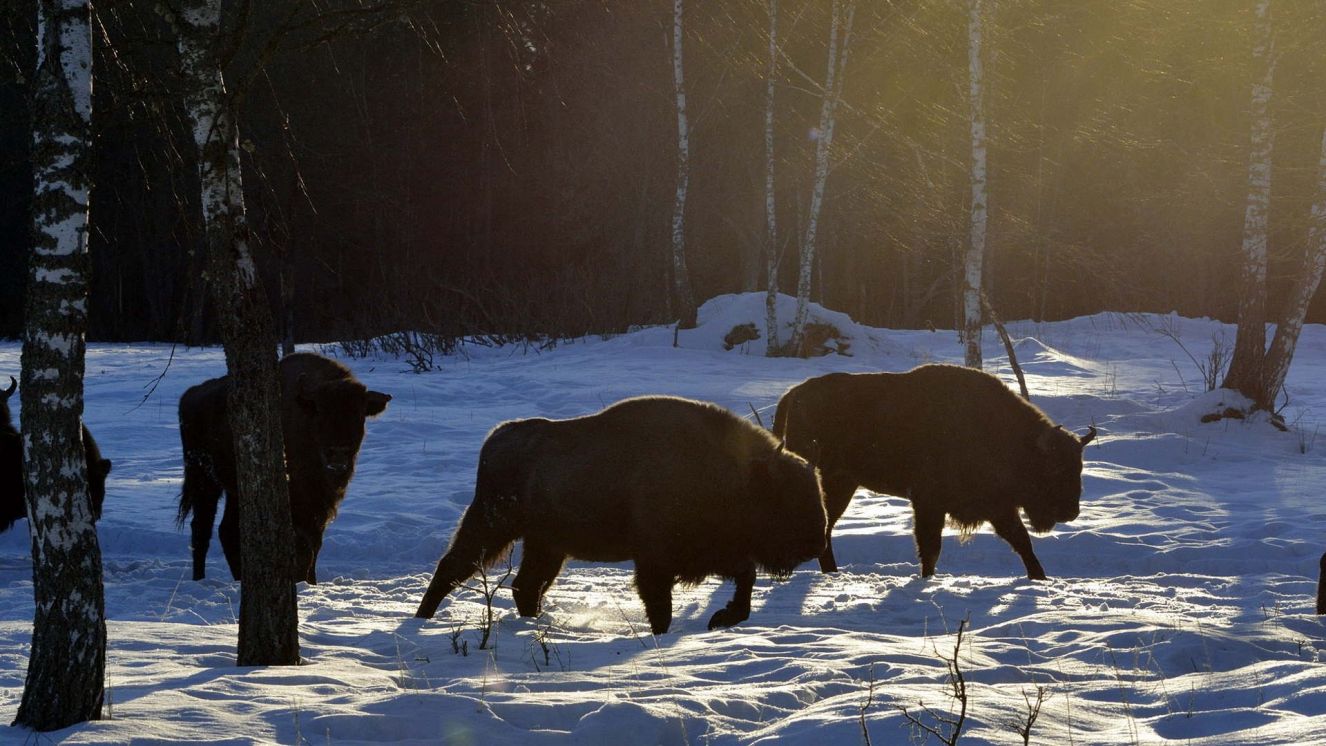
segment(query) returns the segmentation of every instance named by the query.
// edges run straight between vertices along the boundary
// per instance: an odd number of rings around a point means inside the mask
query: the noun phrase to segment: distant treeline
[[[301,341],[355,337],[408,328],[443,334],[582,334],[675,318],[668,295],[677,131],[670,57],[672,6],[655,0],[407,2],[382,22],[340,30],[277,29],[293,0],[249,4],[251,15],[236,29],[227,84],[238,100],[249,213],[273,305]],[[990,214],[987,290],[1003,317],[1051,319],[1104,310],[1150,310],[1233,318],[1247,178],[1253,4],[1033,0],[989,5],[986,67]],[[860,3],[850,47],[811,297],[875,326],[954,326],[956,260],[968,237],[969,143],[965,4],[944,0]],[[94,340],[213,340],[205,299],[196,167],[181,117],[175,42],[150,2],[97,2],[91,330]],[[696,297],[764,288],[764,100],[768,50],[768,0],[706,0],[688,3],[684,52],[692,132],[686,251]],[[1305,243],[1326,111],[1326,18],[1317,0],[1276,0],[1271,297],[1297,267]],[[776,149],[782,288],[791,291],[813,167],[814,132],[826,59],[829,2],[782,0],[780,6]],[[0,335],[21,330],[31,187],[27,98],[35,59],[34,0],[5,0],[0,35]],[[1326,303],[1319,299],[1308,321],[1326,321]]]

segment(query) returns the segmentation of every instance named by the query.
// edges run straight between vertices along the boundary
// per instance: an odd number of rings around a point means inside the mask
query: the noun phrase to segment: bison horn
[[[15,378],[11,375],[11,385],[3,393],[3,399],[0,400],[6,400],[13,394],[17,387],[17,382]]]
[[[1079,438],[1080,445],[1085,446],[1097,436],[1097,429],[1093,426],[1089,426],[1087,433]]]

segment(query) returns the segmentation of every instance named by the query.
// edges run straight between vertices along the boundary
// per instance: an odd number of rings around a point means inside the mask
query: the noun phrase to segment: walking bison
[[[1052,423],[1038,408],[1015,395],[995,377],[973,369],[949,365],[925,365],[904,373],[830,374],[808,380],[789,389],[778,402],[773,432],[790,448],[819,466],[824,486],[830,533],[858,486],[910,499],[914,513],[914,532],[923,578],[933,575],[941,548],[941,536],[946,520],[968,533],[986,521],[1022,558],[1029,578],[1046,578],[1017,510],[1023,509],[1034,532],[1048,532],[1058,522],[1074,520],[1079,514],[1083,448],[1097,435],[1094,426],[1081,438]],[[831,537],[819,561],[823,572],[837,571]]]
[[[671,590],[675,583],[695,584],[712,575],[734,579],[737,588],[731,601],[709,619],[709,629],[734,625],[747,619],[757,567],[785,578],[797,565],[822,553],[826,538],[826,518],[818,474],[805,460],[786,451],[765,431],[715,405],[673,397],[643,397],[620,401],[596,414],[565,420],[531,419],[502,423],[491,432],[481,450],[474,496],[416,611],[416,617],[431,618],[443,598],[477,571],[496,563],[517,539],[523,539],[522,560],[511,588],[521,616],[538,616],[542,598],[567,558],[604,562],[634,562],[635,584],[654,634],[668,631],[672,619]]]
[[[0,532],[6,531],[19,519],[27,516],[25,501],[26,488],[23,467],[23,450],[21,434],[13,425],[8,400],[17,388],[17,382],[11,375],[11,384],[6,390],[0,390]],[[90,432],[84,424],[82,433],[86,462],[88,485],[88,493],[94,521],[100,518],[104,501],[106,479],[112,467],[112,461],[104,458]]]
[[[344,365],[312,353],[294,353],[281,360],[282,418],[292,522],[295,536],[294,557],[295,579],[316,584],[316,561],[325,529],[335,515],[352,477],[367,418],[381,414],[392,397],[387,394],[366,389]],[[227,413],[229,378],[224,376],[190,387],[181,397],[179,407],[180,432],[184,458],[184,479],[177,518],[180,525],[192,514],[191,528],[194,580],[203,580],[213,524],[222,493],[227,499],[218,535],[234,580],[243,580],[240,547],[240,514],[232,433]]]

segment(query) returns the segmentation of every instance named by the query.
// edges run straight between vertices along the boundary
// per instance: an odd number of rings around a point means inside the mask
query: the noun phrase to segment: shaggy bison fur
[[[732,600],[709,620],[709,629],[731,626],[747,619],[757,567],[784,578],[800,563],[821,554],[826,542],[826,518],[817,471],[803,459],[786,451],[765,431],[715,405],[673,397],[645,397],[623,400],[595,414],[567,420],[529,419],[502,423],[491,432],[481,450],[474,497],[437,569],[415,615],[430,619],[444,597],[478,570],[496,563],[517,539],[523,539],[522,562],[511,587],[521,616],[538,616],[542,598],[567,558],[604,562],[633,561],[636,586],[654,634],[666,632],[672,620],[671,589],[675,583],[697,583],[712,575],[734,579],[737,588]]]
[[[352,476],[368,417],[380,415],[392,397],[366,388],[344,365],[311,353],[294,353],[281,360],[282,418],[292,522],[295,536],[294,559],[295,579],[316,584],[316,561],[325,529],[335,515]],[[177,517],[181,525],[192,512],[191,533],[195,581],[203,579],[213,524],[222,492],[228,497],[218,533],[233,579],[242,580],[240,545],[240,513],[232,433],[227,412],[229,377],[224,375],[189,388],[180,398],[179,417],[184,460],[184,480]]]
[[[1081,438],[1055,425],[1035,406],[1013,394],[999,379],[977,370],[949,365],[925,365],[904,373],[830,374],[808,380],[789,389],[779,401],[773,430],[790,449],[805,456],[821,470],[831,532],[858,486],[910,499],[914,513],[914,532],[923,578],[933,575],[941,548],[941,535],[946,519],[967,534],[986,521],[1022,558],[1029,578],[1046,578],[1017,510],[1023,509],[1034,532],[1049,532],[1057,522],[1074,520],[1079,514],[1083,448],[1095,435],[1094,427]],[[831,539],[819,560],[823,572],[837,571]]]
[[[11,384],[6,390],[0,390],[0,532],[8,530],[18,519],[26,517],[25,492],[25,479],[23,471],[23,447],[20,433],[13,425],[8,400],[17,388],[17,382],[11,375]],[[105,496],[105,484],[113,462],[103,458],[98,446],[85,424],[82,433],[87,469],[88,489],[94,521],[100,519]]]

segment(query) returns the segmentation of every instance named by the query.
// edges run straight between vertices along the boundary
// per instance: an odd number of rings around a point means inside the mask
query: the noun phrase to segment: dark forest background
[[[672,320],[668,252],[676,172],[676,126],[670,61],[671,4],[660,0],[405,2],[367,23],[282,26],[300,0],[266,0],[236,14],[226,81],[238,104],[248,205],[273,305],[300,341],[364,337],[407,328],[439,334],[584,334]],[[1247,178],[1252,52],[1252,2],[1157,0],[998,0],[989,4],[986,60],[990,215],[987,290],[1004,318],[1055,319],[1104,310],[1168,312],[1233,319]],[[812,298],[874,326],[955,326],[955,268],[968,236],[969,141],[965,4],[953,0],[877,1],[859,4],[833,154]],[[178,75],[174,39],[149,1],[96,3],[91,337],[98,340],[214,340],[205,293],[196,169],[173,83]],[[693,134],[685,245],[696,297],[763,288],[764,168],[763,120],[768,18],[764,0],[691,0],[687,8],[685,60]],[[1302,259],[1326,113],[1326,11],[1318,0],[1277,0],[1270,311]],[[827,1],[782,0],[777,98],[778,197],[784,292],[791,288],[810,181],[829,26]],[[0,336],[20,332],[30,226],[29,95],[35,44],[33,0],[0,0]],[[1307,320],[1326,322],[1326,304],[1319,298]]]

